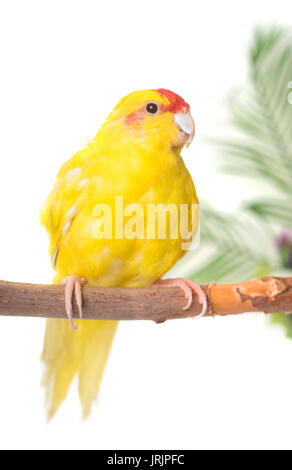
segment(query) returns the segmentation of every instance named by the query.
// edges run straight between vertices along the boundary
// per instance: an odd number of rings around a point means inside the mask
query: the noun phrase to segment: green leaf
[[[221,169],[226,173],[265,181],[272,189],[281,193],[292,202],[292,106],[288,101],[288,84],[292,79],[292,37],[289,31],[284,28],[259,28],[255,31],[253,43],[250,53],[250,71],[248,85],[230,99],[230,118],[238,136],[221,140],[219,149],[222,156]]]
[[[283,200],[272,199],[274,200],[261,200],[251,201],[244,204],[243,207],[259,216],[280,224],[283,227],[292,227],[292,206],[290,201],[286,202]]]

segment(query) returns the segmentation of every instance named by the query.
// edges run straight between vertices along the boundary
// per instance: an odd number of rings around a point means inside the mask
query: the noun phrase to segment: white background
[[[47,239],[38,222],[39,209],[51,187],[60,165],[96,133],[103,120],[122,95],[137,89],[163,87],[178,92],[190,103],[197,127],[197,137],[189,150],[184,153],[185,160],[194,177],[199,196],[227,209],[251,190],[243,183],[215,174],[211,164],[213,150],[204,144],[203,137],[218,131],[224,116],[224,102],[232,86],[244,83],[246,76],[246,52],[254,24],[285,23],[291,15],[291,1],[149,1],[24,1],[5,0],[0,5],[0,131],[0,218],[0,277],[6,280],[50,283],[52,276],[47,250]],[[43,391],[40,386],[41,366],[39,361],[45,321],[36,319],[0,318],[0,446],[7,449],[168,448],[292,448],[292,375],[291,371],[292,343],[285,339],[280,329],[270,327],[262,314],[222,319],[183,320],[158,325],[142,322],[124,323],[120,325],[104,378],[98,402],[90,419],[82,423],[75,382],[65,403],[54,420],[47,426],[43,409]]]

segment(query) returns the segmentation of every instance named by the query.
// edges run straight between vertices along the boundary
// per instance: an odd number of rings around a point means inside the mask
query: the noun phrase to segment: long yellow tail
[[[45,369],[43,377],[43,384],[46,390],[46,399],[48,419],[52,418],[65,398],[75,373],[79,375],[79,395],[83,410],[83,418],[87,417],[91,410],[92,403],[97,396],[100,382],[117,326],[118,322],[114,321],[91,320],[77,321],[78,328],[75,332],[71,329],[67,320],[59,319],[51,319],[47,321],[42,358],[45,365]]]

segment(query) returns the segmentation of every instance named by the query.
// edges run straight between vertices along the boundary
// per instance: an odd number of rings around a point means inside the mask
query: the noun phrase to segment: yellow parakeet
[[[87,417],[97,393],[104,368],[117,326],[116,321],[77,320],[76,332],[72,319],[72,296],[74,295],[82,317],[82,284],[86,282],[90,285],[107,286],[143,287],[155,283],[159,285],[178,285],[184,290],[188,308],[194,291],[202,304],[202,313],[206,308],[206,299],[201,289],[192,281],[183,279],[159,280],[185,252],[184,242],[190,242],[198,229],[198,200],[192,179],[184,164],[180,154],[183,145],[190,143],[194,135],[194,125],[189,106],[180,96],[168,90],[160,89],[134,92],[124,97],[110,114],[93,140],[62,166],[53,189],[46,201],[41,213],[41,221],[49,234],[51,259],[56,272],[54,283],[63,283],[65,290],[65,308],[69,321],[61,319],[49,319],[47,323],[42,357],[45,367],[43,380],[46,390],[46,398],[49,418],[53,416],[65,398],[74,375],[79,374],[79,394],[83,410],[83,416]],[[177,236],[173,236],[174,220],[170,217],[164,238],[160,236],[155,226],[154,235],[147,225],[156,223],[159,211],[164,204],[168,208],[188,206],[187,214],[191,216],[191,226],[188,218],[186,234],[176,231]],[[128,211],[120,223],[115,213],[117,200]],[[101,213],[108,215],[108,208],[113,214],[110,221],[103,219],[103,224],[99,224]],[[133,212],[139,206],[134,224],[127,225]],[[148,209],[158,206],[152,219],[146,214]],[[181,213],[177,211],[178,216],[180,224]],[[136,229],[140,222],[140,232]]]

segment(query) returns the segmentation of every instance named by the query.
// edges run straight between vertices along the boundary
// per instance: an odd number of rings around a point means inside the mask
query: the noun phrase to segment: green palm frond
[[[252,200],[243,204],[242,206],[243,208],[252,212],[260,217],[264,218],[275,225],[279,225],[282,227],[292,227],[292,201],[288,199],[287,200],[275,198],[273,199],[268,198],[264,200]]]
[[[285,29],[274,28],[270,29],[259,29],[255,32],[253,44],[250,53],[250,73],[248,85],[230,101],[231,121],[236,132],[236,136],[218,143],[221,149],[222,159],[221,169],[227,173],[265,181],[274,189],[292,197],[292,106],[288,100],[289,89],[288,85],[292,78],[292,35]]]

